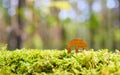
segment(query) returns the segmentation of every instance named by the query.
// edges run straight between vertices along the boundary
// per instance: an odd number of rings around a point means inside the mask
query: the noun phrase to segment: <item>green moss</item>
[[[46,50],[28,49],[23,49],[21,50],[10,51],[4,50],[0,51],[0,75],[36,75],[42,74],[44,75],[48,74],[49,75],[69,75],[73,74],[78,75],[82,74],[83,75],[107,75],[112,74],[119,75],[120,73],[120,58],[119,51],[117,51],[117,53],[110,52],[110,51],[106,49],[97,51],[91,50],[86,51],[79,53],[74,53],[68,54],[66,50]]]

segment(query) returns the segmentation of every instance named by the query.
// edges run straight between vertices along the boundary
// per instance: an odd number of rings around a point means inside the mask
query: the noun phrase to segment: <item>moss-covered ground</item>
[[[70,54],[67,53],[67,50],[46,50],[28,49],[20,49],[22,50],[9,51],[1,50],[0,53],[0,75],[120,75],[120,55],[119,51],[115,52],[112,52],[106,49],[97,50],[97,51],[92,50],[84,51],[79,53],[75,53],[73,52]]]

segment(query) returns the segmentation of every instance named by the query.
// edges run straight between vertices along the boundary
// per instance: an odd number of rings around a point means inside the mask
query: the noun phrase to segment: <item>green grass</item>
[[[67,51],[65,50],[47,50],[27,49],[23,49],[21,50],[9,51],[1,50],[0,53],[0,75],[47,75],[45,74],[50,75],[120,75],[120,58],[119,51],[115,53],[111,52],[108,50],[107,49],[95,51],[93,50],[84,51],[80,53],[75,53],[67,54]]]

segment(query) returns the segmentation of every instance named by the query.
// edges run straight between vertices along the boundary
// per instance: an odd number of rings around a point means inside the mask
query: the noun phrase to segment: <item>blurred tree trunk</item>
[[[102,22],[101,22],[101,29],[100,30],[102,31],[100,33],[101,33],[101,46],[100,47],[105,48],[105,47],[110,47],[110,45],[111,43],[110,43],[110,37],[109,37],[109,27],[108,27],[109,25],[108,24],[109,21],[108,21],[108,13],[107,12],[108,12],[107,7],[106,7],[106,1],[103,1],[103,11],[102,11],[102,17],[103,17]],[[106,38],[108,38],[107,41]],[[109,42],[109,44],[106,43]],[[109,38],[108,37],[109,37]]]
[[[94,21],[94,13],[92,11],[92,5],[93,1],[91,0],[89,0],[89,7],[90,17],[90,21],[89,19],[90,23],[89,27],[91,28],[89,28],[90,34],[90,48],[94,48],[94,39],[95,33],[95,29],[94,24],[95,26]]]
[[[18,21],[18,29],[20,30],[20,34],[17,38],[17,48],[20,49],[22,45],[22,34],[24,26],[23,17],[23,8],[25,4],[25,0],[19,0],[18,7],[18,11],[17,15]]]
[[[113,16],[109,18],[111,18],[113,23],[111,24],[113,24],[111,28],[112,28],[114,33],[113,37],[112,35],[113,41],[112,39],[113,47],[114,51],[116,49],[120,50],[120,4],[119,6],[119,7],[114,9],[112,9],[114,10],[110,12],[114,13],[111,15]],[[118,0],[119,4],[118,2],[119,5],[120,3],[120,0]],[[113,29],[113,28],[114,28],[115,29]]]
[[[16,15],[17,20],[18,24],[17,22],[18,25],[11,25],[12,29],[11,27],[11,30],[9,34],[8,41],[8,47],[10,50],[19,49],[21,48],[22,44],[22,34],[24,25],[23,22],[23,17],[22,19],[23,15],[22,17],[23,13],[23,9],[21,8],[23,8],[25,4],[25,0],[19,0],[18,2],[17,13],[17,17]],[[10,18],[11,21],[11,24],[13,24],[13,19],[11,16],[11,20]]]
[[[62,41],[63,42],[62,40],[65,40],[61,37],[63,37],[63,29],[60,24],[60,21],[58,17],[58,14],[60,10],[59,9],[55,7],[51,7],[50,10],[51,15],[56,19],[56,24],[50,27],[49,30],[50,36],[49,34],[50,39],[50,43],[49,46],[54,49],[54,48],[57,49],[55,48],[60,49],[62,49],[62,43],[63,45]],[[54,23],[53,22],[53,24],[54,24]],[[52,40],[53,41],[51,41],[51,40]],[[51,43],[52,42],[52,45]]]
[[[51,16],[54,18],[56,23],[52,23],[52,24],[51,23],[49,24],[51,26],[49,27],[49,39],[50,39],[50,42],[49,45],[52,49],[64,49],[64,47],[67,44],[63,42],[65,41],[66,38],[65,38],[65,31],[64,31],[64,27],[62,25],[58,16],[58,15],[60,11],[60,8],[58,8],[57,6],[52,6],[52,7],[51,6],[49,10],[50,10],[50,14],[51,14]],[[55,0],[51,0],[51,3],[57,2],[57,0],[56,1]],[[63,2],[64,0],[58,0],[58,2],[61,2],[62,3],[62,2],[65,3]],[[66,1],[67,2],[67,1]],[[54,5],[54,4],[53,5]],[[64,8],[63,8],[64,9]],[[51,25],[50,24],[51,24]],[[52,43],[52,44],[51,44]]]

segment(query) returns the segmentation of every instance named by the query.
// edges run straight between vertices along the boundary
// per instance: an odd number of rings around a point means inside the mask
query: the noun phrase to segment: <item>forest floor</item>
[[[0,53],[0,74],[3,75],[37,75],[41,74],[46,75],[108,75],[112,74],[115,75],[119,75],[120,73],[120,51],[112,52],[107,49],[102,49],[97,51],[91,50],[81,52],[77,53],[76,54],[73,50],[69,55],[67,52],[67,50],[47,50],[29,49],[20,49],[22,50],[17,50],[11,51],[1,50]]]

